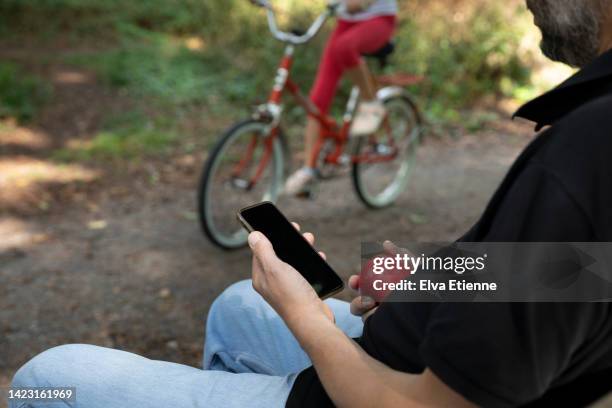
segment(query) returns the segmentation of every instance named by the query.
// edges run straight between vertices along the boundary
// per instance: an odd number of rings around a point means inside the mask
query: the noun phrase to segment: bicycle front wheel
[[[247,120],[236,125],[225,133],[212,150],[205,164],[200,181],[198,199],[198,205],[200,221],[203,231],[212,242],[223,249],[235,249],[246,245],[247,234],[236,219],[237,210],[261,201],[276,201],[281,191],[284,177],[284,155],[279,128],[276,135],[271,136],[268,124],[254,120]]]
[[[353,159],[352,178],[355,189],[358,196],[364,204],[371,208],[382,208],[392,204],[404,189],[409,178],[415,152],[420,142],[422,130],[422,118],[415,104],[405,95],[396,95],[383,100],[387,114],[379,130],[374,135],[361,137],[356,141]]]

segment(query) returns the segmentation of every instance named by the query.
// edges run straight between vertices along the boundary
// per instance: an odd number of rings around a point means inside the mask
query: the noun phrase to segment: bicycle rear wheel
[[[215,244],[224,249],[235,249],[246,245],[247,234],[236,219],[236,212],[243,207],[265,200],[275,202],[281,192],[284,175],[284,154],[280,131],[273,137],[269,135],[270,129],[268,124],[254,120],[247,120],[237,124],[226,132],[213,148],[205,164],[200,181],[198,197],[198,205],[201,227],[208,238]]]
[[[415,104],[405,95],[395,95],[383,100],[387,113],[386,117],[379,131],[374,135],[361,137],[355,142],[354,157],[361,158],[353,163],[352,178],[355,191],[362,202],[369,207],[375,209],[385,207],[393,203],[406,186],[414,159],[414,154],[420,142],[422,127],[422,118]]]

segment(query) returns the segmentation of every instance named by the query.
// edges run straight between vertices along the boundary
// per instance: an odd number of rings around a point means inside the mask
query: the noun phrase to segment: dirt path
[[[110,189],[124,189],[122,194],[104,195],[94,207],[72,206],[49,215],[23,217],[8,215],[0,218],[0,235],[6,238],[0,243],[0,374],[0,384],[6,384],[15,369],[33,355],[49,347],[63,343],[84,342],[130,350],[151,357],[199,365],[203,336],[203,320],[212,299],[231,283],[249,276],[249,256],[247,251],[221,252],[203,238],[194,217],[194,187],[197,179],[195,170],[186,173],[164,172],[168,165],[158,164],[158,182],[154,184],[124,182]],[[346,276],[358,270],[360,241],[387,238],[398,240],[446,240],[456,238],[473,223],[517,152],[528,142],[529,129],[516,125],[454,140],[433,140],[421,150],[416,175],[412,184],[396,205],[383,211],[369,211],[358,202],[347,178],[333,180],[321,186],[315,201],[284,200],[280,204],[289,216],[317,234],[318,246],[326,251],[333,265]]]
[[[116,92],[101,87],[89,73],[52,64],[40,73],[54,82],[54,99],[36,124],[26,127],[0,127],[0,387],[7,386],[15,370],[32,356],[54,345],[79,342],[119,348],[150,357],[198,366],[202,355],[204,318],[212,300],[229,284],[249,276],[250,257],[247,251],[222,252],[203,239],[195,217],[195,188],[203,155],[177,154],[162,161],[147,160],[116,172],[110,166],[91,166],[87,163],[60,165],[48,159],[53,150],[75,139],[88,139],[100,127],[100,112],[124,109],[130,103]],[[530,141],[531,126],[502,119],[495,128],[456,139],[447,137],[432,139],[420,150],[412,183],[394,206],[382,211],[369,211],[356,199],[348,178],[334,179],[322,185],[315,201],[283,200],[279,204],[289,217],[317,235],[317,246],[326,251],[331,264],[346,277],[358,271],[360,243],[365,240],[440,241],[456,239],[472,225],[518,152]]]
[[[7,237],[0,244],[0,386],[6,386],[15,369],[33,355],[55,345],[77,342],[90,343],[132,351],[156,359],[163,359],[198,366],[202,355],[203,321],[211,302],[228,284],[249,277],[249,255],[247,251],[221,252],[204,239],[193,217],[197,161],[192,169],[179,176],[174,172],[165,173],[166,164],[157,166],[159,181],[155,184],[126,182],[116,187],[124,193],[107,195],[94,207],[72,206],[50,215],[30,217],[6,216],[0,218],[0,236]],[[529,140],[530,127],[503,121],[498,128],[455,140],[431,140],[419,153],[416,177],[396,205],[383,211],[368,211],[357,201],[346,177],[323,184],[315,201],[284,200],[280,205],[290,217],[299,221],[305,229],[316,232],[319,247],[326,251],[332,265],[346,277],[358,269],[360,241],[386,238],[398,240],[448,240],[456,238],[474,222],[515,156]]]

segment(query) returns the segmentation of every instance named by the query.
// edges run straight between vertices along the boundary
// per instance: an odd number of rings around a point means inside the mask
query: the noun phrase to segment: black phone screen
[[[329,265],[314,249],[277,208],[271,202],[265,202],[240,210],[239,214],[252,230],[261,232],[269,239],[278,257],[295,268],[311,285],[322,299],[342,289],[343,283],[341,279]]]

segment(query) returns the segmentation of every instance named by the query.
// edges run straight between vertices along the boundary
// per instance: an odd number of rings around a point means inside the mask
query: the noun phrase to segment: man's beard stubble
[[[527,0],[528,7],[534,15],[535,24],[539,27],[542,34],[542,40],[540,46],[544,55],[553,60],[562,62],[577,67],[582,67],[596,58],[599,52],[599,8],[594,0]]]

